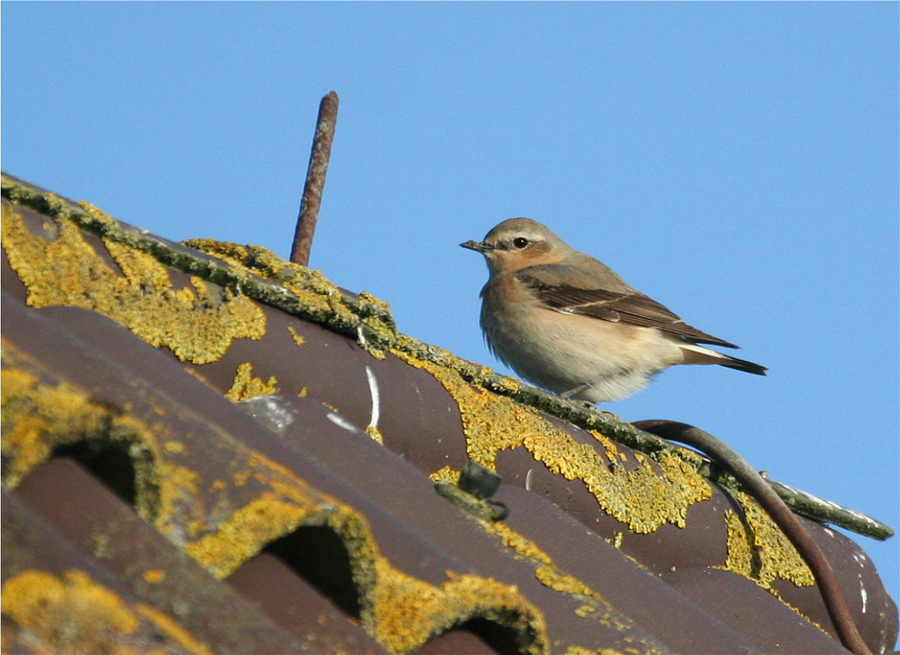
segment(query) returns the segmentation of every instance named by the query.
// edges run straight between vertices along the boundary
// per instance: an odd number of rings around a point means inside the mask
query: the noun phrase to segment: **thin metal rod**
[[[335,130],[339,100],[336,92],[332,91],[321,100],[302,198],[290,257],[290,261],[304,266],[308,265],[311,247],[321,201]]]

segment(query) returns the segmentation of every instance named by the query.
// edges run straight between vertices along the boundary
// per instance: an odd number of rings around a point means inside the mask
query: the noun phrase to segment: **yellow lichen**
[[[179,454],[185,452],[185,445],[181,442],[174,440],[167,440],[163,445],[166,451],[170,453]]]
[[[80,442],[97,441],[127,447],[135,469],[135,509],[145,519],[165,523],[169,514],[185,504],[184,499],[195,493],[193,472],[173,463],[164,461],[165,448],[160,445],[157,433],[140,420],[107,404],[93,401],[88,393],[72,385],[52,378],[46,373],[44,379],[38,376],[41,367],[4,340],[3,346],[2,393],[2,453],[7,460],[2,483],[8,488],[14,488],[27,473],[50,457],[55,449]]]
[[[143,580],[149,584],[160,584],[165,581],[166,575],[166,571],[163,569],[148,569],[143,572]]]
[[[526,558],[532,560],[541,565],[552,565],[552,558],[548,555],[532,541],[514,530],[506,524],[501,522],[486,522],[481,524],[488,532],[495,535],[500,538],[503,544],[513,550],[517,558]]]
[[[480,520],[479,523],[487,532],[500,538],[503,544],[513,550],[516,558],[530,561],[535,567],[535,577],[544,586],[558,593],[572,596],[581,603],[575,610],[576,615],[583,619],[623,633],[630,634],[635,630],[634,624],[625,616],[621,614],[598,593],[583,581],[560,569],[550,556],[532,540],[517,532],[504,523]],[[654,653],[658,652],[652,643],[641,643],[640,653]]]
[[[429,477],[433,482],[442,482],[457,485],[462,472],[455,470],[448,466],[445,466],[440,469],[430,474]]]
[[[238,402],[250,398],[263,395],[272,395],[278,393],[276,376],[272,376],[265,382],[260,378],[252,376],[252,365],[249,363],[243,363],[238,366],[232,385],[224,396],[233,402]]]
[[[304,337],[297,332],[293,326],[288,326],[288,330],[292,338],[297,345],[304,345],[305,341]]]
[[[68,570],[61,576],[38,570],[26,570],[7,579],[2,586],[2,613],[21,627],[34,631],[60,652],[120,652],[122,636],[132,634],[138,629],[139,621],[116,593],[93,581],[87,573],[77,570]]]
[[[267,489],[198,539],[184,545],[185,551],[220,579],[226,577],[270,543],[304,526],[325,526],[334,531],[347,549],[352,577],[360,595],[361,626],[391,652],[408,652],[417,648],[431,636],[476,616],[496,621],[518,630],[528,644],[544,644],[546,637],[542,617],[513,588],[488,578],[468,576],[437,588],[399,571],[380,552],[364,517],[348,506],[309,487],[289,469],[257,453],[250,453],[245,461],[246,484],[258,484]]]
[[[370,425],[365,428],[365,433],[369,436],[375,441],[381,445],[384,445],[384,441],[383,436],[376,426]]]
[[[396,328],[387,303],[364,291],[355,297],[344,292],[320,273],[281,259],[270,251],[259,246],[234,244],[207,239],[196,239],[184,242],[187,246],[214,256],[226,262],[236,271],[247,273],[275,282],[291,293],[299,302],[301,315],[345,334],[352,331],[363,348],[377,359],[384,359],[384,344],[391,344],[396,337]]]
[[[753,580],[765,588],[771,590],[773,582],[778,579],[789,581],[798,586],[810,586],[815,584],[815,579],[802,557],[784,534],[765,512],[745,492],[737,492],[736,496],[744,512],[744,521],[732,510],[726,511],[727,539],[727,555],[725,564],[721,567]]]
[[[8,486],[15,486],[22,477],[49,457],[55,447],[82,440],[102,437],[109,432],[112,417],[109,407],[88,402],[84,393],[66,384],[43,384],[33,372],[9,366],[16,353],[15,347],[4,342],[2,378],[2,406],[3,412],[2,453],[10,460],[4,480]]]
[[[458,575],[448,571],[448,581],[437,588],[391,567],[385,559],[379,559],[376,564],[378,583],[375,593],[374,611],[375,621],[375,637],[388,651],[396,653],[409,653],[417,651],[432,637],[473,618],[480,618],[495,622],[515,630],[520,637],[519,653],[542,653],[547,651],[546,630],[540,611],[521,596],[514,586],[505,585],[493,579],[469,575]]]
[[[34,307],[61,305],[87,308],[108,316],[153,346],[170,348],[180,359],[200,364],[219,360],[235,338],[260,339],[265,331],[265,316],[259,308],[245,296],[221,289],[215,297],[200,278],[191,278],[191,286],[175,290],[168,269],[148,254],[110,239],[104,239],[103,244],[122,272],[116,272],[85,238],[81,231],[70,219],[54,218],[58,237],[51,241],[31,233],[25,226],[21,215],[15,207],[4,205],[2,209],[2,244],[11,266],[27,289],[27,303]],[[105,216],[95,208],[85,205],[93,217]]]
[[[421,646],[430,636],[477,616],[513,628],[522,636],[523,651],[549,650],[542,616],[514,588],[487,577],[448,575],[449,581],[437,587],[397,570],[380,552],[364,517],[358,511],[312,488],[290,470],[220,433],[216,455],[225,459],[216,469],[228,472],[227,479],[204,480],[198,472],[178,464],[183,458],[200,457],[203,449],[186,434],[178,440],[185,448],[160,448],[157,443],[177,443],[149,432],[135,440],[148,445],[161,498],[156,527],[221,579],[271,542],[305,525],[328,525],[345,544],[360,597],[361,625],[388,650],[405,653]],[[99,255],[49,194],[54,241],[30,234],[16,209],[3,209],[3,246],[27,290],[30,305],[67,304],[86,307],[112,317],[153,345],[170,347],[179,357],[200,364],[222,356],[233,338],[259,338],[265,332],[265,315],[241,292],[222,289],[194,276],[178,290],[173,286],[169,270],[155,258],[117,238],[104,238],[103,244],[119,270]],[[670,461],[637,460],[632,472],[619,465],[613,472],[598,452],[554,427],[535,411],[466,384],[458,370],[467,365],[438,349],[420,344],[447,368],[416,358],[399,346],[394,352],[414,365],[430,370],[460,403],[470,458],[492,468],[500,450],[522,447],[557,474],[582,480],[602,505],[636,530],[649,531],[667,522],[682,524],[688,506],[709,491],[675,455]],[[281,285],[299,298],[300,308],[288,310],[356,338],[377,357],[386,344],[412,343],[397,333],[386,304],[364,292],[357,297],[346,294],[318,273],[282,260],[263,248],[202,240],[188,243],[227,262],[237,290],[256,275]],[[60,440],[57,425],[73,413],[54,416],[44,407],[39,412],[13,412],[13,429],[22,433],[13,440],[19,473],[43,459]],[[533,559],[538,580],[559,592],[589,599],[579,607],[606,608],[601,598],[582,582],[558,569],[546,554],[524,538],[505,537],[519,556]],[[103,438],[115,415],[92,406],[80,390],[70,390],[89,436]],[[252,383],[249,364],[237,374],[232,389],[237,397]],[[520,383],[512,377],[494,381],[497,388],[516,394]],[[94,220],[110,226],[115,221],[88,205],[82,205]],[[125,416],[120,425],[134,435],[142,429],[135,419]],[[593,620],[614,621],[607,611],[582,612]],[[8,407],[33,400],[13,390]],[[35,380],[21,381],[35,393],[43,393]],[[4,399],[4,455],[6,451],[7,403]],[[197,488],[209,489],[209,498],[197,499]],[[231,494],[244,503],[235,511]],[[270,284],[272,294],[290,295]],[[70,391],[65,385],[56,384],[59,394]],[[609,457],[614,445],[603,444]],[[459,476],[449,469],[438,475]],[[89,431],[91,416],[99,423]]]
[[[217,530],[206,535],[197,541],[185,544],[184,551],[219,578],[223,578],[230,574],[245,561],[259,552],[264,545],[290,533],[300,526],[309,522],[320,523],[324,520],[314,505],[302,505],[282,498],[270,491],[233,513],[219,525]]]
[[[617,531],[614,536],[614,537],[610,542],[615,548],[621,550],[623,542],[624,534],[622,531]]]
[[[535,577],[545,586],[555,591],[574,595],[589,596],[594,596],[595,594],[591,588],[581,581],[573,576],[560,571],[554,566],[539,566],[535,572]]]
[[[788,581],[799,587],[815,585],[815,578],[800,554],[769,516],[745,492],[736,492],[737,499],[744,512],[744,519],[734,510],[726,510],[725,517],[727,532],[727,552],[725,564],[714,567],[733,572],[749,579],[768,591],[788,607],[822,631],[821,625],[782,598],[773,583],[780,579]]]
[[[466,382],[452,366],[439,366],[394,349],[395,354],[414,366],[429,370],[458,402],[467,442],[467,454],[473,460],[493,470],[499,451],[522,447],[552,472],[570,480],[580,480],[593,495],[603,510],[639,533],[650,533],[667,522],[683,528],[690,504],[712,497],[712,490],[708,482],[679,453],[662,452],[652,461],[641,453],[634,454],[635,467],[611,466],[591,444],[577,442],[571,435],[547,421],[537,410],[475,387]],[[611,461],[619,454],[613,443],[596,431],[591,431],[592,436],[602,444]]]
[[[18,625],[34,633],[57,653],[118,653],[125,655],[138,652],[135,648],[145,637],[138,636],[137,632],[145,620],[144,632],[158,632],[167,637],[166,641],[179,646],[186,652],[196,655],[211,655],[211,651],[168,615],[145,603],[129,604],[113,591],[95,581],[85,572],[73,569],[60,575],[38,570],[26,570],[6,580],[2,587],[3,604],[2,613]]]

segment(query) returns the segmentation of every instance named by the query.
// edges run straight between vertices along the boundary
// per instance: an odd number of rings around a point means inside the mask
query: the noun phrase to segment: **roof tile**
[[[3,176],[3,593],[4,649],[129,648],[141,652],[542,652],[845,652],[834,638],[816,587],[790,545],[751,499],[708,479],[705,460],[598,413],[585,423],[518,382],[398,333],[385,303],[363,293],[353,294],[258,247],[200,241],[177,245],[116,221],[87,204],[79,205]],[[862,632],[875,651],[894,646],[898,614],[867,557],[854,542],[811,521],[805,521],[835,564],[845,589],[866,589],[865,610],[858,593],[849,594]],[[498,523],[460,509],[435,491],[435,481],[455,482],[469,459],[496,470],[504,480],[496,496],[510,512]],[[52,622],[40,618],[48,602],[53,604]],[[645,438],[649,452],[634,449]]]

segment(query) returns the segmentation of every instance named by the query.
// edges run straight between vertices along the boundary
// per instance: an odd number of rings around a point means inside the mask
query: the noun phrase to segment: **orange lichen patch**
[[[477,616],[520,630],[524,644],[545,644],[545,630],[540,615],[510,587],[489,579],[467,576],[437,588],[400,572],[381,554],[364,517],[352,508],[316,490],[285,467],[226,438],[215,442],[231,463],[221,465],[234,473],[231,481],[217,477],[205,483],[198,472],[177,463],[180,458],[202,456],[190,433],[182,434],[179,442],[189,444],[183,449],[158,447],[172,439],[155,436],[135,419],[90,402],[82,391],[63,382],[41,383],[36,373],[12,365],[25,363],[13,346],[4,349],[3,410],[3,452],[10,457],[10,474],[20,477],[66,439],[131,439],[130,455],[140,453],[139,445],[152,453],[153,480],[158,484],[161,510],[141,512],[150,516],[159,530],[219,578],[225,577],[273,541],[307,525],[329,526],[345,545],[351,564],[353,580],[360,594],[361,620],[365,629],[395,652],[407,652],[443,630]],[[229,510],[231,493],[237,488],[251,491],[253,498],[221,520],[210,515],[208,508],[215,507],[218,514]],[[145,580],[150,583],[161,580],[157,572],[147,570]],[[199,488],[208,489],[208,496],[198,497]]]
[[[384,440],[383,436],[378,428],[374,425],[370,425],[365,428],[365,432],[368,436],[381,445],[384,445]]]
[[[139,620],[121,598],[111,590],[94,582],[88,574],[77,570],[67,571],[61,576],[37,570],[26,570],[6,580],[2,586],[2,614],[20,626],[36,633],[60,652],[84,653],[95,652],[120,652],[122,637],[135,633],[139,626]]]
[[[142,625],[146,633],[162,633],[168,642],[194,655],[208,655],[212,652],[166,614],[144,603],[128,604],[114,592],[93,580],[86,572],[71,569],[60,576],[40,570],[26,570],[6,580],[2,587],[3,604],[2,613],[19,626],[32,632],[57,653],[133,653],[141,640],[136,634]],[[131,646],[129,637],[136,637],[135,645]]]
[[[163,569],[148,569],[143,572],[143,580],[149,584],[161,584],[166,579],[166,571]]]
[[[4,340],[2,356],[2,453],[7,460],[3,480],[4,487],[13,488],[36,466],[47,460],[58,447],[91,441],[127,450],[135,471],[135,508],[144,519],[165,523],[170,514],[188,503],[186,499],[196,492],[195,473],[163,458],[169,451],[159,444],[162,436],[159,429],[152,429],[139,419],[117,408],[93,401],[85,391],[45,373],[42,379],[41,367]]]
[[[429,371],[442,384],[458,403],[467,440],[467,453],[472,460],[493,469],[497,455],[502,450],[523,447],[553,472],[569,480],[581,480],[605,512],[626,524],[635,532],[648,534],[667,522],[684,528],[689,505],[711,497],[712,490],[707,480],[700,475],[690,457],[677,450],[661,452],[652,458],[636,452],[633,459],[637,465],[630,470],[623,466],[610,467],[597,450],[588,444],[577,442],[571,435],[547,421],[537,410],[473,386],[462,378],[453,362],[446,366],[441,366],[396,349],[392,352],[412,365]],[[593,435],[611,458],[619,453],[614,444],[600,433],[592,430]]]
[[[440,469],[430,474],[429,477],[433,482],[442,482],[457,485],[461,475],[460,471],[455,470],[448,466],[445,466]]]
[[[505,585],[493,579],[448,572],[448,581],[438,587],[426,583],[392,568],[383,558],[376,562],[378,585],[375,591],[374,636],[384,648],[394,653],[409,653],[417,651],[431,638],[470,619],[479,618],[494,622],[516,631],[519,636],[518,653],[542,653],[548,650],[545,624],[541,612],[521,596],[513,586]]]
[[[91,309],[112,318],[155,347],[168,347],[181,359],[200,364],[219,360],[235,338],[260,339],[265,331],[265,315],[250,299],[226,289],[212,288],[198,278],[191,278],[191,288],[173,289],[168,269],[151,256],[126,244],[105,237],[103,244],[124,274],[119,276],[85,239],[80,229],[69,219],[52,217],[56,227],[57,239],[50,241],[31,233],[25,226],[18,209],[4,204],[2,211],[2,244],[10,264],[28,291],[27,302],[32,307],[63,305]],[[90,215],[105,216],[95,208],[85,205]]]
[[[270,376],[267,382],[258,377],[253,377],[252,372],[252,365],[249,363],[243,363],[238,366],[232,385],[224,396],[233,402],[238,402],[250,398],[263,395],[272,395],[278,393],[277,380],[275,376]]]
[[[479,523],[487,532],[500,538],[503,544],[513,550],[516,558],[530,561],[535,567],[535,578],[546,587],[556,592],[573,596],[582,603],[575,611],[577,617],[626,634],[636,629],[633,623],[626,617],[617,612],[601,595],[584,582],[560,569],[549,555],[534,542],[500,522],[480,520]],[[658,652],[653,643],[640,643],[639,653],[653,653]]]
[[[196,540],[185,544],[183,549],[218,578],[225,578],[270,543],[305,526],[324,526],[332,530],[346,548],[354,583],[359,593],[362,627],[391,652],[409,652],[446,628],[477,615],[520,630],[526,643],[545,643],[545,629],[540,615],[510,587],[489,579],[468,576],[457,584],[449,583],[439,589],[399,571],[380,552],[364,516],[351,507],[313,488],[287,468],[257,453],[250,453],[245,460],[246,485],[254,484],[267,489]]]
[[[727,554],[725,564],[720,567],[748,578],[774,593],[773,582],[778,579],[789,581],[798,586],[810,586],[815,584],[814,576],[800,555],[784,534],[765,512],[745,492],[736,492],[737,499],[744,511],[744,521],[732,510],[726,511],[727,539]]]
[[[219,525],[217,530],[204,536],[197,541],[185,544],[183,550],[220,579],[228,576],[247,560],[259,553],[265,545],[291,533],[299,527],[305,525],[322,525],[325,511],[321,506],[316,506],[313,499],[306,503],[299,504],[283,498],[270,491],[233,513]]]
[[[185,452],[185,447],[184,443],[174,440],[167,440],[163,445],[167,453],[180,454]]]
[[[551,557],[534,542],[515,531],[502,522],[480,521],[481,525],[486,531],[499,537],[504,545],[512,549],[517,559],[528,559],[536,566],[535,577],[545,586],[557,592],[580,596],[589,597],[606,605],[605,601],[602,596],[580,580],[560,570],[553,561]],[[624,623],[621,627],[628,627]],[[607,610],[612,609],[607,606]]]
[[[288,326],[288,330],[291,336],[294,341],[298,346],[303,345],[305,341],[304,337],[297,332],[292,326]]]

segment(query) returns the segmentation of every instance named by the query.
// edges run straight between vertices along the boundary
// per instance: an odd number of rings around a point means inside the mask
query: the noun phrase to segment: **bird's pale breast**
[[[556,393],[564,393],[583,385],[592,385],[572,397],[598,402],[606,402],[621,399],[644,387],[652,375],[667,366],[681,361],[681,351],[656,329],[635,327],[550,309],[540,303],[534,294],[511,275],[494,276],[482,291],[481,326],[488,344],[495,355],[526,380]]]

